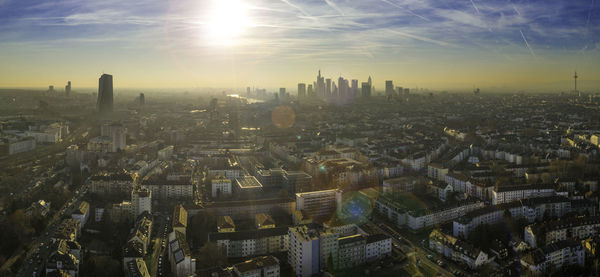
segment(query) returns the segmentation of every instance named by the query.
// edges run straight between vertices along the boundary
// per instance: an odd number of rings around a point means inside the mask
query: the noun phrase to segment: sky
[[[69,79],[75,88],[97,88],[98,78],[103,72],[114,75],[114,88],[201,88],[286,87],[294,91],[298,82],[313,83],[319,68],[325,76],[335,79],[340,76],[362,82],[372,75],[376,88],[383,89],[385,80],[393,80],[397,86],[439,89],[471,89],[475,87],[505,88],[522,90],[535,89],[569,90],[574,69],[578,72],[581,89],[598,91],[600,82],[600,4],[600,0],[544,0],[540,1],[494,0],[362,0],[358,1],[336,0],[148,0],[140,1],[118,0],[56,0],[50,1],[0,0],[0,87],[46,87],[51,84],[62,88]]]

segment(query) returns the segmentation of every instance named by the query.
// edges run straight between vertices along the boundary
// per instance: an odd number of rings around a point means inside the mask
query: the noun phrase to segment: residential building
[[[126,270],[125,271],[125,276],[128,277],[148,277],[152,276],[150,275],[145,262],[142,258],[135,258],[135,259],[128,261],[125,265]]]
[[[266,255],[288,251],[288,242],[287,227],[276,227],[274,228],[270,228],[253,230],[226,232],[223,231],[209,234],[209,241],[216,243],[219,249],[225,253],[227,257],[246,257],[260,255]]]
[[[365,251],[365,260],[368,261],[378,260],[392,255],[392,238],[386,235],[382,234],[374,234],[372,235],[366,236]]]
[[[212,193],[211,194],[213,198],[217,198],[220,196],[231,196],[232,192],[232,180],[228,179],[223,176],[217,176],[211,180],[211,188]]]
[[[131,192],[131,203],[132,209],[131,207],[132,218],[136,219],[140,215],[145,212],[150,213],[152,212],[152,191],[146,188],[142,187],[136,187]]]
[[[187,211],[184,207],[183,205],[177,205],[176,207],[175,205],[172,221],[172,229],[173,231],[177,231],[185,235],[188,223],[188,215]]]
[[[491,262],[489,255],[483,251],[474,247],[474,246],[467,242],[452,236],[444,233],[437,229],[434,229],[429,236],[429,248],[442,255],[456,262],[463,263],[472,269],[478,268],[484,264]]]
[[[362,264],[366,261],[365,254],[365,248],[366,242],[365,237],[360,234],[357,234],[349,236],[343,237],[338,238],[338,251],[337,268],[342,269],[354,267]]]
[[[90,214],[90,207],[89,203],[85,201],[81,201],[77,207],[72,213],[71,218],[78,221],[81,223],[80,226],[83,227],[87,222],[89,218]]]
[[[239,263],[235,264],[232,266],[235,276],[244,277],[280,277],[280,265],[279,261],[276,257],[272,256],[261,256]]]
[[[190,180],[180,180],[182,179],[172,180],[162,179],[160,180],[154,179],[142,181],[141,186],[149,189],[152,193],[152,198],[159,201],[164,200],[182,200],[191,201],[193,198],[193,185]]]
[[[492,204],[496,205],[499,204],[506,203],[526,198],[543,197],[551,196],[556,194],[555,185],[553,184],[536,184],[532,185],[506,186],[498,186],[492,190]]]
[[[185,234],[178,231],[174,231],[169,234],[168,247],[168,255],[173,275],[177,277],[183,277],[194,276],[196,271],[196,260],[191,257],[191,251],[185,237]]]
[[[582,267],[585,265],[585,249],[579,241],[571,240],[564,240],[549,244],[539,248],[534,249],[521,256],[521,265],[536,274],[544,273],[551,268],[563,268],[569,265],[578,265]]]
[[[584,240],[593,236],[597,235],[600,228],[600,216],[576,216],[578,217],[561,218],[561,219],[532,224],[525,227],[524,232],[524,241],[534,248],[546,244],[568,239]]]
[[[331,217],[332,213],[336,211],[337,208],[341,202],[342,198],[342,190],[333,189],[331,190],[326,190],[309,192],[301,193],[296,193],[296,210],[300,210],[304,212],[311,217],[317,219],[324,217],[328,219]]]
[[[542,220],[544,216],[559,217],[571,212],[571,201],[567,198],[563,196],[548,196],[550,197],[533,198],[525,199],[497,205],[486,206],[472,211],[459,218],[454,220],[453,225],[453,236],[466,238],[471,231],[481,224],[487,224],[491,225],[499,223],[507,216],[511,217],[515,219],[524,218],[529,222],[533,222],[536,220]]]

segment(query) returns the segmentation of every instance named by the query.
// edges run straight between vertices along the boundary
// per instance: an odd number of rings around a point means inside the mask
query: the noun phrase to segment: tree
[[[197,262],[197,267],[201,269],[206,268],[217,266],[222,266],[227,263],[227,258],[223,250],[218,247],[215,243],[211,242],[206,242],[204,246],[199,249],[196,256]]]

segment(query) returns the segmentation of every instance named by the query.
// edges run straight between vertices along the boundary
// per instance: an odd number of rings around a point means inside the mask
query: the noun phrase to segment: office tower
[[[140,93],[139,98],[139,103],[140,105],[144,105],[145,103],[145,97],[144,93]]]
[[[49,85],[48,92],[51,92],[49,93],[54,92],[54,86],[53,85]]]
[[[334,81],[332,84],[332,92],[331,96],[334,97],[336,97],[338,94],[338,88],[335,83]]]
[[[68,81],[67,85],[65,87],[65,92],[66,96],[69,96],[71,91],[71,81]]]
[[[354,98],[357,96],[358,92],[358,81],[357,79],[353,79],[352,81],[351,79],[351,97]]]
[[[321,72],[319,69],[318,73],[316,85],[315,90],[316,88],[316,93],[319,97],[323,97],[325,93],[325,81],[323,76],[321,76]]]
[[[400,96],[404,95],[403,94],[403,87],[396,87],[397,94]]]
[[[246,97],[249,98],[251,94],[251,89],[252,88],[248,87],[246,89]]]
[[[389,80],[386,80],[385,83],[385,92],[386,96],[390,96],[394,95],[394,90],[393,81]]]
[[[328,78],[324,81],[326,81],[326,86],[325,97],[327,97],[331,96],[332,92],[332,80],[329,78]]]
[[[409,93],[409,88],[405,88],[404,91],[404,93],[407,97]]]
[[[97,108],[100,113],[109,113],[113,111],[113,80],[112,75],[107,74],[103,74],[99,79],[98,95]]]
[[[298,89],[297,94],[299,98],[301,97],[305,97],[306,95],[306,84],[304,83],[299,83],[298,85]]]
[[[340,76],[338,79],[338,92],[337,97],[341,99],[344,95],[344,78]]]
[[[369,86],[373,87],[372,86],[372,79],[370,75],[368,78],[368,82]]]
[[[313,85],[309,84],[308,86],[307,93],[309,97],[313,97],[314,95],[313,89]]]
[[[573,77],[574,79],[574,92],[579,93],[578,95],[580,96],[582,95],[578,92],[577,87],[577,80],[578,76],[576,70]]]
[[[280,88],[279,91],[279,98],[281,99],[285,98],[286,94],[286,89],[284,88]]]
[[[361,93],[362,97],[370,97],[371,95],[371,86],[369,82],[362,82],[361,87]]]

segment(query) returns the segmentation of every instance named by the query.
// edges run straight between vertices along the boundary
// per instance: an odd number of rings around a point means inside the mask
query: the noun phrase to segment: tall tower
[[[68,81],[68,83],[65,87],[65,92],[66,96],[69,96],[71,91],[71,81]]]
[[[577,89],[577,80],[578,76],[576,70],[574,73],[573,79],[574,77],[574,92],[579,93],[579,97],[580,95],[580,94]]]
[[[99,113],[109,113],[113,111],[113,80],[112,75],[107,74],[103,74],[99,79],[98,95],[97,106]]]

